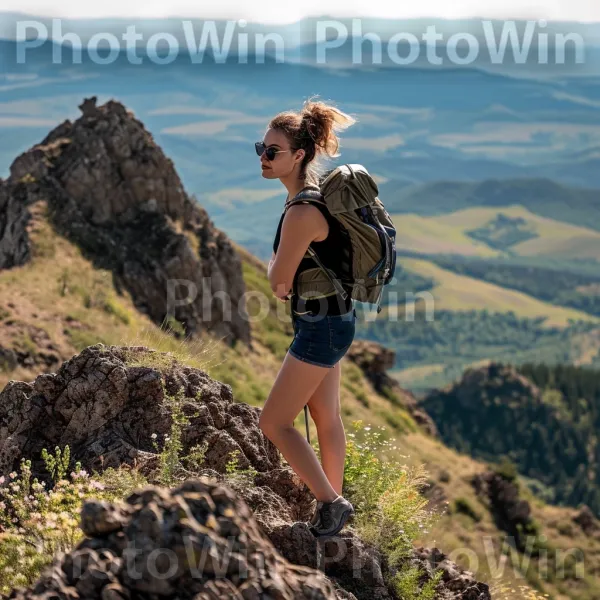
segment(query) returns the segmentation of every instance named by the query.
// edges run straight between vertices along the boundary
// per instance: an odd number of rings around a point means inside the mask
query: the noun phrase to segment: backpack
[[[396,230],[388,213],[378,196],[378,187],[366,168],[357,164],[345,164],[330,170],[321,177],[318,186],[309,185],[287,203],[285,210],[295,203],[323,203],[330,213],[341,225],[341,230],[347,242],[340,250],[342,257],[343,273],[336,273],[326,268],[310,244],[304,257],[312,257],[318,267],[302,271],[297,278],[295,293],[304,299],[329,296],[338,293],[345,299],[349,296],[357,301],[377,304],[377,314],[381,311],[380,303],[383,289],[393,278],[396,265]]]

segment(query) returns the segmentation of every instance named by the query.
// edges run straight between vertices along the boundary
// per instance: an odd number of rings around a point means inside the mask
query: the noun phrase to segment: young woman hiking
[[[268,271],[269,282],[275,296],[284,303],[290,299],[294,336],[260,417],[260,429],[276,445],[292,468],[310,488],[317,500],[317,508],[309,524],[314,536],[336,535],[354,511],[352,504],[341,496],[346,450],[346,439],[340,412],[340,394],[341,360],[354,339],[356,314],[351,297],[346,300],[334,290],[324,297],[305,299],[294,294],[296,278],[305,268],[315,269],[316,265],[312,258],[303,258],[309,244],[326,267],[339,275],[342,239],[339,225],[324,205],[306,202],[287,207],[299,192],[318,183],[315,161],[321,156],[336,157],[339,146],[337,132],[353,124],[355,120],[334,107],[319,101],[307,100],[300,112],[287,111],[277,114],[270,122],[262,141],[256,144],[264,179],[280,179],[288,193],[273,245],[273,252]],[[316,426],[322,465],[309,442],[293,427],[294,419],[307,403]]]

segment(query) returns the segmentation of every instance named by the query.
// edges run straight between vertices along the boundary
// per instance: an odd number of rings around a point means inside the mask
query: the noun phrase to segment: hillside
[[[551,502],[572,505],[586,504],[600,517],[600,502],[598,458],[600,454],[596,434],[600,419],[600,370],[571,366],[523,365],[516,371],[506,366],[493,364],[486,367],[470,369],[454,385],[431,393],[422,400],[421,405],[433,418],[444,442],[460,451],[485,460],[493,460],[500,456],[511,457],[520,473],[538,482],[544,490],[545,497]]]
[[[9,478],[22,456],[31,460],[34,475],[44,477],[43,446],[72,444],[73,458],[89,469],[113,467],[125,470],[97,475],[112,503],[127,497],[127,514],[108,521],[116,537],[135,528],[145,500],[131,492],[147,482],[158,462],[159,475],[189,452],[211,432],[208,467],[222,476],[228,473],[226,452],[236,447],[229,438],[240,435],[246,441],[238,443],[249,463],[241,462],[240,478],[247,482],[249,466],[264,474],[282,465],[284,470],[251,480],[242,490],[263,530],[285,558],[297,565],[314,564],[316,554],[305,550],[292,525],[305,514],[289,513],[291,505],[305,509],[306,492],[294,481],[259,432],[223,417],[223,412],[255,418],[276,376],[292,334],[288,311],[270,294],[265,264],[206,223],[199,237],[184,229],[185,245],[164,204],[154,216],[168,240],[179,241],[182,254],[211,269],[221,251],[233,251],[248,295],[247,315],[261,313],[260,295],[268,299],[268,315],[247,321],[247,334],[233,342],[220,331],[199,326],[192,332],[177,318],[160,320],[142,309],[137,288],[129,289],[117,275],[139,266],[147,241],[142,234],[131,238],[131,252],[113,254],[98,242],[123,239],[138,221],[121,218],[98,224],[93,217],[106,207],[102,199],[82,218],[74,208],[87,205],[85,196],[76,202],[72,187],[56,185],[71,162],[49,154],[47,143],[27,153],[27,172],[40,175],[2,182],[1,214],[8,227],[0,233],[0,247],[13,262],[0,267],[0,348],[2,357],[0,419],[2,475]],[[433,575],[433,568],[445,564],[444,582],[452,585],[465,598],[485,598],[478,582],[489,583],[494,600],[521,600],[526,593],[519,588],[526,581],[558,600],[597,598],[600,588],[594,519],[586,520],[579,509],[553,507],[534,496],[519,477],[510,493],[528,504],[531,516],[523,521],[539,544],[544,539],[569,568],[565,577],[552,568],[548,577],[541,577],[538,559],[526,565],[527,553],[506,548],[510,527],[499,518],[512,506],[499,504],[493,485],[505,485],[490,474],[490,466],[444,446],[412,394],[400,388],[387,372],[398,357],[378,345],[356,345],[342,363],[341,414],[349,435],[348,489],[375,510],[381,483],[378,456],[396,460],[391,479],[402,507],[426,494],[426,506],[439,512],[439,521],[428,530],[424,516],[415,509],[410,544],[417,547],[411,564]],[[336,562],[335,547],[326,574],[346,591],[336,588],[337,598],[372,599],[375,584],[382,588],[377,563],[349,586],[349,557],[367,558],[357,537],[373,535],[373,511],[365,510],[365,521],[347,529],[357,551]],[[50,536],[43,552],[33,553],[19,529],[3,520],[0,538],[10,550],[0,554],[0,568],[27,565],[28,587],[49,558],[57,538]],[[161,156],[142,125],[124,110],[114,104],[97,107],[101,114],[62,127],[65,132],[102,128],[103,115],[117,113],[127,126],[138,127],[146,143],[132,153],[131,161],[148,155]],[[99,533],[115,510],[92,503],[85,514],[90,544],[100,550],[117,551]],[[48,510],[67,511],[69,551],[79,543],[77,523],[82,492],[75,485],[65,490],[65,503]],[[199,465],[186,461],[171,492],[149,492],[144,498],[159,494],[154,514],[164,515],[177,497],[191,503],[191,496],[176,487]],[[72,207],[73,224],[81,224],[91,237],[82,238],[51,210],[61,200]],[[177,404],[155,405],[165,400],[163,380],[169,396],[183,389],[192,414],[178,414]],[[180,417],[211,421],[220,434],[211,429],[173,427]],[[405,484],[410,468],[426,467],[428,485]],[[425,583],[414,569],[404,572],[402,585],[413,592]],[[503,554],[511,555],[502,573],[494,567]],[[46,168],[60,168],[48,182],[37,160]],[[205,483],[195,491],[213,497],[215,489]],[[475,576],[456,571],[444,553]],[[112,172],[112,179],[127,190],[128,180]],[[136,197],[128,195],[127,208],[135,215]],[[172,259],[173,277],[186,262]],[[584,563],[586,576],[578,579],[575,567]],[[48,587],[32,591],[14,597],[34,597]],[[274,556],[257,537],[252,538],[268,556]],[[581,549],[576,557],[568,557],[568,548]],[[302,414],[294,424],[304,433]],[[165,445],[153,447],[152,433]],[[123,437],[124,427],[140,434]],[[112,260],[98,264],[103,252]],[[163,436],[176,433],[172,445]],[[19,239],[18,251],[6,252]],[[367,485],[355,479],[365,473]],[[195,392],[209,390],[199,400]],[[173,176],[166,170],[158,180]],[[92,497],[100,491],[85,488]],[[115,147],[105,138],[105,149]]]
[[[495,208],[502,207],[520,206],[539,216],[570,224],[594,229],[600,232],[600,197],[596,190],[570,187],[555,182],[549,179],[522,179],[491,179],[479,182],[464,182],[442,181],[420,185],[395,187],[393,181],[388,181],[381,186],[382,197],[387,198],[386,207],[390,213],[414,213],[426,216],[446,214],[475,207]]]
[[[451,211],[443,215],[426,217],[415,214],[391,214],[396,226],[402,233],[398,241],[398,249],[425,254],[448,254],[487,257],[495,257],[500,255],[535,256],[567,260],[572,259],[589,259],[600,261],[600,232],[593,230],[594,225],[577,226],[558,220],[558,214],[553,218],[542,217],[516,205],[501,208],[473,207]]]
[[[561,307],[546,303],[520,292],[464,275],[460,275],[441,268],[431,262],[417,259],[404,258],[400,260],[401,267],[411,273],[433,280],[434,285],[428,292],[432,294],[435,305],[435,310],[463,312],[474,310],[513,314],[518,318],[544,319],[544,324],[549,327],[565,327],[570,320],[599,323],[599,320],[581,311]]]

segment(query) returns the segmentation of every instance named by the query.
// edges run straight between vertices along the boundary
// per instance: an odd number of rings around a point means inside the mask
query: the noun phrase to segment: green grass
[[[600,319],[578,310],[561,307],[534,298],[522,292],[512,290],[471,277],[457,274],[442,268],[429,261],[421,259],[401,258],[400,262],[402,267],[423,277],[432,278],[435,282],[434,288],[427,293],[433,295],[433,302],[426,300],[434,311],[443,310],[455,311],[484,310],[491,312],[507,313],[512,311],[517,317],[532,318],[542,317],[546,318],[545,325],[549,327],[565,327],[571,319],[600,323]],[[388,309],[384,308],[382,314],[386,313]]]
[[[548,256],[564,258],[592,258],[600,261],[600,233],[588,228],[563,222],[535,214],[521,206],[509,206],[498,208],[489,208],[479,207],[460,210],[444,215],[427,217],[414,214],[398,214],[391,216],[400,233],[397,240],[397,248],[405,250],[419,252],[425,254],[458,254],[466,256],[494,257],[503,253],[492,248],[483,242],[478,242],[468,235],[468,231],[481,228],[494,219],[500,213],[514,219],[522,218],[537,237],[517,244],[510,248],[511,252],[524,256]]]

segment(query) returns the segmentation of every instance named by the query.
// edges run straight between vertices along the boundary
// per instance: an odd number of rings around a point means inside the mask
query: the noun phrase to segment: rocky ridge
[[[397,599],[389,581],[394,573],[377,549],[364,543],[350,524],[337,537],[317,542],[305,525],[315,506],[312,494],[289,467],[282,464],[278,451],[257,426],[260,409],[235,402],[229,386],[210,378],[204,371],[176,364],[160,368],[151,365],[164,363],[163,356],[145,347],[109,347],[98,344],[65,362],[56,373],[40,375],[33,383],[11,381],[0,394],[0,475],[14,469],[22,457],[31,459],[34,475],[42,475],[41,448],[69,445],[74,459],[89,471],[127,463],[147,471],[155,466],[156,457],[151,435],[169,433],[173,417],[168,408],[168,398],[177,398],[188,422],[182,429],[183,453],[198,444],[207,443],[202,480],[191,479],[173,491],[151,487],[133,494],[123,502],[111,504],[88,502],[82,510],[82,527],[87,539],[71,552],[59,558],[29,590],[14,590],[12,598],[26,599],[57,598],[121,599],[154,597],[227,598],[294,598]],[[444,574],[435,594],[437,599],[489,600],[489,590],[436,549],[417,548],[408,562],[423,569],[422,584],[431,578],[436,567]],[[176,571],[157,582],[148,565],[162,547],[168,556],[180,556],[186,543],[197,549],[194,560],[228,565],[220,578],[212,565],[198,577],[192,577],[189,557],[179,559]],[[253,483],[234,492],[222,483],[232,452],[238,452],[238,466],[257,471]],[[133,581],[127,568],[126,548],[141,550],[136,564],[142,575]],[[224,562],[226,540],[239,550]],[[160,573],[171,571],[161,562]],[[129,366],[129,361],[149,366]]]
[[[42,202],[48,205],[48,217],[55,230],[77,244],[96,266],[111,271],[116,290],[128,290],[138,309],[159,325],[171,316],[183,325],[186,335],[194,337],[207,330],[233,344],[237,339],[250,344],[250,330],[243,300],[245,289],[240,259],[228,237],[214,226],[205,210],[187,195],[171,160],[167,158],[140,121],[120,103],[112,101],[96,106],[96,98],[88,98],[80,107],[83,116],[73,122],[67,120],[54,129],[46,138],[16,159],[11,166],[9,179],[0,182],[0,269],[8,269],[25,264],[33,257],[28,230],[35,206]]]

